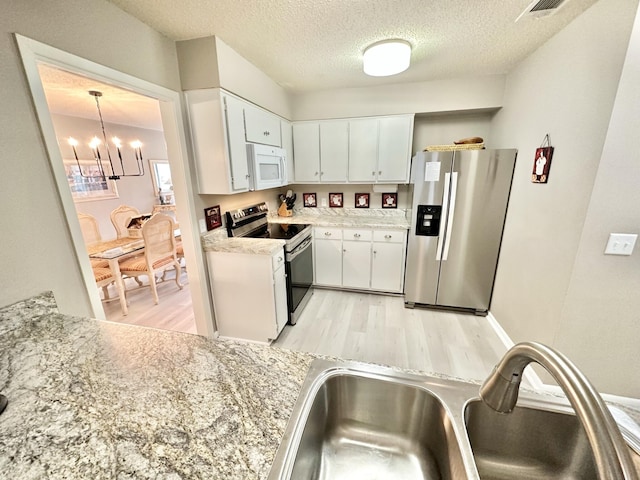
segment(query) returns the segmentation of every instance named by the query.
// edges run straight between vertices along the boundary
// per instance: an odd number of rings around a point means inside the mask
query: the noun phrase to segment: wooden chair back
[[[142,234],[145,246],[145,255],[147,258],[147,263],[151,268],[159,260],[165,259],[169,256],[176,260],[176,243],[174,235],[175,224],[172,218],[167,215],[158,213],[154,215],[142,225]]]
[[[85,244],[89,245],[95,243],[102,241],[102,240],[98,224],[96,218],[91,215],[82,213],[77,214]]]
[[[128,233],[127,226],[132,217],[139,215],[141,213],[135,208],[130,206],[122,205],[112,211],[110,215],[111,221],[115,229],[117,234],[117,238],[127,237]]]

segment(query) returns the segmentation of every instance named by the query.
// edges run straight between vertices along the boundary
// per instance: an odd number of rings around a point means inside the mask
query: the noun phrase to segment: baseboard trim
[[[524,377],[533,390],[555,395],[563,395],[562,389],[557,385],[553,385],[545,384],[532,368],[527,368],[524,372]],[[506,348],[509,349],[515,344],[490,311],[486,317],[490,325]],[[605,401],[622,405],[639,410],[640,410],[640,399],[638,399],[605,393],[599,393]]]

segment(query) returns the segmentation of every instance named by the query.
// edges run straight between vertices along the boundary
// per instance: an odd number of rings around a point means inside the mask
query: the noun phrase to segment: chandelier
[[[141,148],[142,144],[139,140],[135,140],[129,143],[134,152],[137,173],[127,173],[125,169],[122,153],[122,141],[117,137],[112,137],[111,141],[115,147],[117,154],[117,159],[115,162],[110,150],[99,102],[103,92],[92,90],[87,93],[95,98],[102,134],[103,141],[95,135],[88,144],[91,149],[101,177],[103,181],[107,178],[111,180],[118,180],[122,177],[137,176],[144,176],[144,166]],[[77,153],[76,148],[80,142],[70,136],[67,141],[72,148],[78,167],[80,175],[84,177],[90,176],[83,173]],[[102,155],[99,148],[104,142],[104,152]],[[108,167],[106,171],[104,161],[108,161]],[[119,162],[119,168],[116,170],[115,165]],[[118,171],[122,173],[115,173]]]

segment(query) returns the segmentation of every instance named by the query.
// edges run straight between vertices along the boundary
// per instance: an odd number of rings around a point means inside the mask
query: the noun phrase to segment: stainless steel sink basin
[[[339,480],[418,479],[459,480],[598,479],[595,457],[583,427],[566,399],[521,391],[515,409],[509,414],[496,413],[479,398],[479,386],[470,383],[404,373],[398,370],[353,362],[333,362],[315,359],[310,368],[270,471],[269,480]]]
[[[598,479],[592,451],[583,428],[574,414],[517,406],[510,414],[499,414],[479,400],[468,402],[465,411],[465,419],[470,443],[473,450],[476,465],[482,480],[517,479],[521,480],[556,479]]]
[[[355,369],[331,368],[322,373],[307,387],[302,405],[293,415],[297,418],[287,448],[281,448],[269,478],[314,480],[365,479],[444,480],[464,478],[466,474],[458,439],[450,415],[436,394],[425,386],[423,377],[412,378],[407,376],[398,377],[381,371],[364,371]]]

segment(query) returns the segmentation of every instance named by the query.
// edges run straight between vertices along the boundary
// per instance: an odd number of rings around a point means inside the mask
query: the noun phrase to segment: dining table
[[[123,315],[128,315],[128,306],[126,296],[126,289],[119,265],[121,261],[134,256],[143,255],[145,246],[143,238],[137,237],[123,237],[110,240],[97,242],[87,245],[87,251],[90,258],[94,259],[107,260],[115,285]],[[180,239],[180,229],[175,229],[174,234],[176,239]]]

